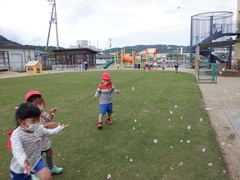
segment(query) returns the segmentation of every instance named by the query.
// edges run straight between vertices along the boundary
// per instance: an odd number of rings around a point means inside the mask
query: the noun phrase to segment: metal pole
[[[58,32],[57,19],[57,13],[56,4],[56,0],[54,0],[55,14],[55,19],[56,33],[56,37],[57,45],[57,49],[59,49],[59,45]]]

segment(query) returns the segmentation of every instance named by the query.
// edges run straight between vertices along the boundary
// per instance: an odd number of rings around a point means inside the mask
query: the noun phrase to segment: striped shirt
[[[58,133],[62,130],[61,126],[56,127],[58,128],[52,129],[47,129],[40,125],[38,129],[32,133],[26,133],[25,131],[21,130],[21,127],[16,128],[13,132],[11,136],[12,150],[13,157],[11,161],[10,168],[12,171],[19,174],[24,173],[24,163],[26,159],[27,159],[33,168],[34,168],[41,158],[40,143],[39,143],[42,138],[46,136],[50,136]]]
[[[100,99],[100,104],[108,104],[112,103],[112,92],[113,92],[117,93],[117,89],[115,89],[114,85],[110,82],[109,84],[105,85],[101,83],[100,84],[97,89],[97,90],[95,94],[96,97],[100,96],[99,101]]]
[[[50,137],[45,137],[41,139],[40,143],[41,151],[45,151],[50,149],[51,148],[51,144]],[[50,117],[49,113],[45,112],[47,111],[42,110],[40,117],[40,121],[42,125],[43,123],[43,125],[47,123],[52,121],[52,119]]]

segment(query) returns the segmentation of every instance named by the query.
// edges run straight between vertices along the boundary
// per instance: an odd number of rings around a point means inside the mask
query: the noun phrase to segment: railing
[[[225,36],[237,35],[239,34],[240,36],[240,22],[233,22],[230,24],[217,24],[213,29],[212,34],[210,31],[208,32],[196,35],[194,36],[192,41],[194,46],[195,45],[198,44],[204,41],[212,36],[217,33],[218,33],[218,36],[220,32],[222,35],[218,38]],[[222,40],[221,38],[220,41]],[[216,37],[217,39],[217,36]],[[226,40],[226,37],[225,38]]]
[[[200,60],[199,63],[199,67],[197,76],[198,78],[198,82],[201,83],[217,83],[217,80],[218,68],[217,64],[213,63],[205,62],[207,61]]]
[[[52,65],[52,70],[55,71],[77,71],[84,70],[86,69],[82,66],[84,65]]]

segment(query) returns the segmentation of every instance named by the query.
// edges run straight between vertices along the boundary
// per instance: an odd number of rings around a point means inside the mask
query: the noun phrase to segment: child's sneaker
[[[33,174],[31,174],[31,179],[34,180],[40,180],[38,177]]]
[[[107,124],[112,125],[112,120],[111,122],[110,118],[109,118],[106,120]]]
[[[63,168],[61,167],[53,166],[55,167],[50,170],[50,174],[58,174],[62,172],[63,170]]]
[[[102,129],[102,122],[99,122],[98,125],[98,129]]]

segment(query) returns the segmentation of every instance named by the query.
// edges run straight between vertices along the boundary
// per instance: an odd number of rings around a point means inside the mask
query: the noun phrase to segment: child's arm
[[[120,89],[116,89],[113,85],[113,91],[118,94],[120,93]]]
[[[20,136],[18,131],[15,132],[14,131],[12,135],[11,135],[12,153],[15,158],[20,166],[20,167],[24,168],[25,166],[25,162],[27,158],[27,156],[24,150]]]
[[[58,125],[58,123],[54,122],[49,122],[45,124],[44,123],[43,127],[49,129],[53,129],[57,127]]]
[[[39,129],[42,131],[43,135],[44,136],[48,136],[46,137],[51,136],[57,134],[63,130],[64,129],[68,127],[68,125],[64,124],[57,124],[59,125],[55,128],[51,129],[44,128],[44,125],[42,129]],[[40,133],[41,134],[41,132],[36,132],[36,134]],[[39,135],[40,138],[42,136],[40,135]]]
[[[101,91],[99,87],[98,88],[93,98],[95,100],[96,100]]]

